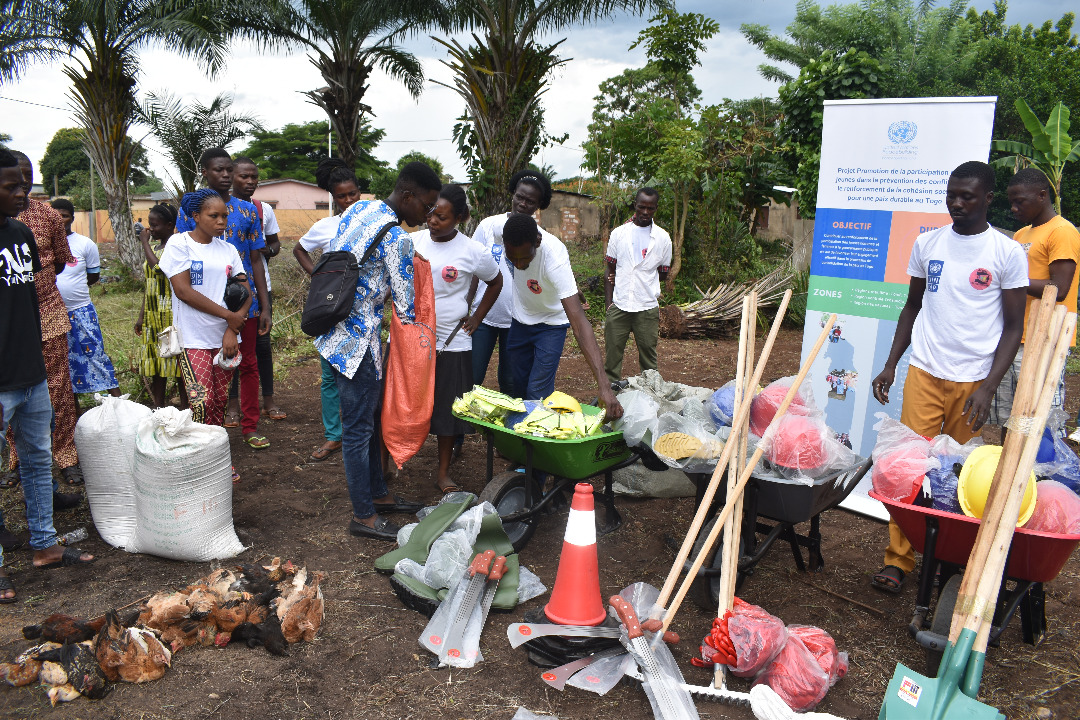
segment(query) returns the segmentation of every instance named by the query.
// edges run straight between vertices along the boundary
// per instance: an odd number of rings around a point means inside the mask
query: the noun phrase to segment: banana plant
[[[1045,126],[1038,118],[1024,99],[1016,99],[1015,106],[1026,128],[1032,136],[1031,144],[1009,140],[994,140],[994,149],[1011,154],[994,162],[997,167],[1014,167],[1014,172],[1025,167],[1035,167],[1046,175],[1054,189],[1055,210],[1061,215],[1061,184],[1065,166],[1071,161],[1080,160],[1080,141],[1075,142],[1069,137],[1070,121],[1070,111],[1060,100],[1051,112]]]

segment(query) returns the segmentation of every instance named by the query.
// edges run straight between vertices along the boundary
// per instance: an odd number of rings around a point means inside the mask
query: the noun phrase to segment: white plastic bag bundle
[[[888,417],[883,413],[878,413],[874,416],[880,420],[874,427],[878,435],[873,451],[872,481],[874,492],[890,499],[910,503],[922,487],[927,472],[942,467],[937,457],[931,457],[931,441],[920,435],[898,421]]]
[[[130,552],[141,552],[177,560],[198,561],[231,558],[245,550],[234,530],[232,519],[231,457],[227,432],[220,427],[192,422],[190,410],[182,411],[169,407],[155,411],[139,425],[136,441],[134,473],[137,516],[135,532],[125,548]]]
[[[636,446],[644,443],[650,443],[657,435],[657,418],[660,405],[657,401],[645,392],[638,390],[629,390],[619,394],[618,399],[623,408],[623,415],[613,423],[613,428],[623,433],[624,442],[631,446]]]
[[[79,418],[75,431],[75,441],[85,481],[86,494],[95,526],[102,539],[113,547],[121,547],[128,541],[135,528],[136,508],[133,476],[136,434],[140,422],[151,414],[151,410],[145,406],[128,400],[126,395],[119,397],[96,395],[99,405],[89,410]]]

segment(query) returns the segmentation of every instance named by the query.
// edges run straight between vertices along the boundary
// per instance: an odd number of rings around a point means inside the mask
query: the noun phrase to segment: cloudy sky
[[[184,98],[208,101],[223,90],[235,95],[235,107],[255,114],[268,129],[326,117],[298,93],[325,84],[303,54],[264,54],[250,47],[237,46],[224,73],[209,80],[193,62],[159,49],[150,49],[141,56],[140,92],[167,90]],[[581,149],[599,83],[629,67],[642,67],[646,59],[643,50],[627,50],[649,18],[624,15],[600,24],[575,29],[547,40],[566,37],[559,54],[571,60],[555,72],[544,100],[547,127],[552,135],[570,134],[565,144],[544,149],[537,161],[555,167],[557,177],[577,176],[582,157]],[[374,126],[386,129],[386,137],[374,153],[390,163],[414,148],[439,159],[456,180],[466,179],[451,138],[452,128],[464,105],[455,94],[429,80],[449,80],[450,72],[439,62],[446,57],[444,50],[424,35],[408,39],[404,45],[422,60],[429,81],[419,101],[414,101],[402,87],[380,74],[373,77],[365,99],[375,110]],[[679,11],[703,13],[719,21],[722,30],[712,39],[695,76],[706,103],[776,94],[776,84],[763,80],[755,69],[766,58],[740,36],[739,25],[748,22],[764,24],[779,32],[794,19],[795,2],[774,0],[690,0],[678,3]],[[19,82],[0,85],[0,131],[13,136],[11,145],[27,153],[37,165],[56,130],[76,124],[67,108],[69,83],[58,66],[34,65]],[[1028,0],[1011,4],[1008,22],[1041,24],[1045,19],[1058,19],[1074,5],[1062,0]],[[164,179],[169,167],[152,137],[144,141],[151,150],[151,167]],[[980,10],[992,8],[992,0],[978,0],[970,4]],[[137,126],[132,135],[141,139],[146,130]],[[234,151],[245,145],[242,140],[231,147]]]

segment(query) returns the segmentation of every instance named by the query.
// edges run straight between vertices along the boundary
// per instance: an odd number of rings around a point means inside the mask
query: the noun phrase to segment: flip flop
[[[268,409],[263,409],[262,415],[276,421],[287,419],[287,414],[279,408],[275,406],[275,407]]]
[[[883,591],[895,594],[901,592],[906,573],[898,567],[891,565],[886,565],[876,574],[871,578],[871,583],[874,587]]]
[[[238,428],[240,425],[240,417],[238,413],[227,413],[224,419],[223,427],[228,428]]]
[[[8,591],[15,591],[16,589],[11,577],[4,575],[6,576],[0,576],[0,593]],[[16,602],[17,598],[14,594],[11,598],[0,597],[0,604],[11,604]]]
[[[85,552],[77,548],[67,547],[62,554],[61,559],[44,565],[34,565],[39,569],[47,569],[57,567],[67,567],[79,565],[92,564],[96,559],[85,561],[80,558]]]
[[[442,486],[436,481],[434,484],[437,490],[444,495],[456,492],[461,492],[462,488],[456,484],[452,482],[446,486]]]
[[[75,486],[84,484],[84,480],[81,468],[77,465],[72,466],[61,469],[61,476],[68,485]]]
[[[17,469],[5,472],[0,478],[0,489],[10,489],[18,487],[21,483],[21,478]]]
[[[309,457],[309,461],[317,462],[321,462],[327,459],[332,454],[341,450],[341,445],[339,440],[337,447],[327,448],[325,444],[314,450]]]
[[[231,469],[232,477],[232,482],[235,484],[240,483],[241,477],[237,471],[236,471],[234,465]]]
[[[243,442],[252,448],[257,450],[262,449],[270,448],[270,441],[264,436],[253,433],[243,437]]]

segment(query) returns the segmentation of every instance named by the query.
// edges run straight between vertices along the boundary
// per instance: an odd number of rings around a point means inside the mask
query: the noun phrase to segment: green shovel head
[[[898,665],[888,686],[878,720],[1007,720],[997,709],[975,700],[962,692],[959,684],[970,663],[982,666],[984,653],[971,652],[976,634],[970,630],[964,630],[954,645],[950,643],[945,650],[940,666],[939,678],[928,678],[902,665]]]

